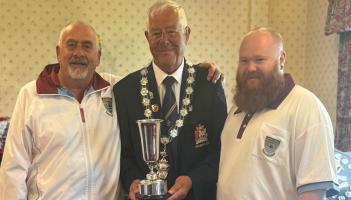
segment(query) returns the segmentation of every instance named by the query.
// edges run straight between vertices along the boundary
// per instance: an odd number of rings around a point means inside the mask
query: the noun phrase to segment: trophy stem
[[[162,142],[162,138],[161,141],[162,145],[163,143],[163,150],[160,152],[161,158],[158,163],[158,169],[157,173],[158,177],[159,178],[163,180],[166,180],[167,178],[169,166],[168,161],[166,159],[167,155],[166,151],[166,147],[167,143]]]
[[[149,166],[150,171],[146,176],[147,180],[149,180],[153,181],[157,179],[158,178],[157,175],[154,170],[156,165],[158,164],[155,162],[147,162],[148,168]]]

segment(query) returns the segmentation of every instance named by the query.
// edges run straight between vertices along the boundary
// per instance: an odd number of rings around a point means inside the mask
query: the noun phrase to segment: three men
[[[92,27],[82,22],[76,21],[63,28],[57,48],[58,64],[48,65],[37,79],[22,88],[13,115],[0,176],[0,199],[37,199],[75,198],[116,199],[118,188],[120,140],[114,101],[109,84],[94,71],[100,60],[101,53],[96,32]],[[217,199],[321,199],[326,189],[331,188],[335,179],[333,156],[333,134],[329,117],[324,107],[312,93],[293,83],[291,76],[282,74],[285,61],[282,40],[279,34],[269,29],[258,29],[246,35],[240,48],[240,62],[237,75],[237,93],[235,97],[236,106],[230,112],[222,137],[222,150]],[[128,76],[115,87],[119,119],[122,133],[122,182],[132,199],[137,191],[138,180],[143,179],[148,170],[142,158],[139,136],[135,120],[150,117],[168,119],[164,106],[164,98],[169,91],[162,81],[173,77],[171,95],[176,103],[170,115],[176,111],[175,120],[169,118],[170,125],[165,129],[172,139],[167,150],[171,167],[167,179],[170,186],[171,199],[215,199],[219,152],[219,137],[226,114],[225,97],[220,83],[213,85],[206,81],[207,71],[187,64],[184,58],[184,52],[190,33],[183,9],[172,2],[153,4],[148,15],[148,29],[145,33],[154,59],[148,67]],[[142,94],[142,88],[148,88],[147,96]],[[171,136],[172,130],[176,130],[177,136]]]

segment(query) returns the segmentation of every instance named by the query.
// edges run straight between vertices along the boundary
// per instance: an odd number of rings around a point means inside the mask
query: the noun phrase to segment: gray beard
[[[81,80],[86,78],[88,74],[88,67],[80,68],[74,68],[70,66],[68,68],[68,72],[72,79]]]

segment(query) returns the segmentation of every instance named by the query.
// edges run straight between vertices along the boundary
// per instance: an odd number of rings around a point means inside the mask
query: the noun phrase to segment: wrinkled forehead
[[[98,42],[98,36],[94,29],[84,24],[76,23],[75,24],[71,24],[69,25],[63,30],[61,35],[60,36],[60,40],[62,44],[68,40],[82,41],[89,41],[94,44],[97,44]]]
[[[156,7],[152,7],[149,11],[147,19],[147,29],[154,28],[155,28],[155,26],[163,28],[164,27],[169,27],[173,26],[173,27],[177,26],[186,27],[187,25],[187,21],[185,13],[183,8],[179,6],[180,7],[177,7],[165,5],[166,6]]]
[[[152,16],[150,16],[149,21],[149,26],[152,27],[167,27],[176,26],[180,26],[181,24],[180,16],[175,12],[171,10],[170,11],[164,10],[166,11],[160,12]]]

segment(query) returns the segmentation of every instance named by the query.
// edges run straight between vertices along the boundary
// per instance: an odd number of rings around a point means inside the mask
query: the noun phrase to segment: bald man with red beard
[[[283,40],[279,33],[269,28],[258,28],[246,34],[241,43],[239,55],[239,61],[236,80],[237,82],[234,100],[235,105],[231,108],[221,135],[221,150],[217,196],[217,200],[239,199],[302,200],[323,200],[327,190],[333,188],[336,181],[336,176],[334,159],[333,128],[328,112],[317,97],[305,88],[295,84],[290,74],[284,73],[284,66],[286,59],[286,53],[283,48]]]

